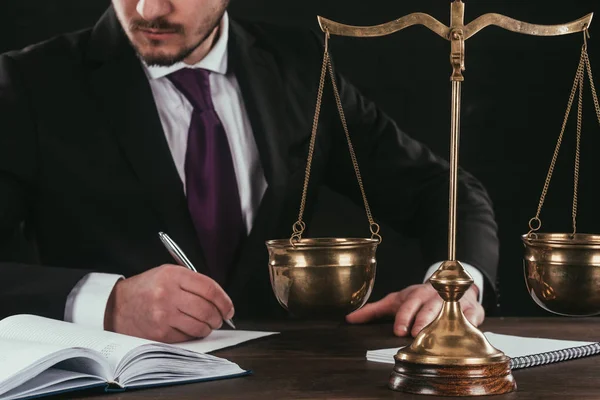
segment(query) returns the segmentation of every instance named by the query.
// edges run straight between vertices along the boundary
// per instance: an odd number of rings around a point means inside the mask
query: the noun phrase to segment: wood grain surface
[[[448,399],[444,397],[408,394],[392,391],[386,387],[393,366],[366,361],[366,350],[403,346],[411,342],[407,339],[393,337],[391,323],[356,326],[339,323],[301,322],[270,322],[263,323],[236,321],[238,329],[253,330],[278,331],[280,335],[262,339],[213,353],[237,363],[243,368],[253,370],[252,376],[225,380],[108,394],[87,392],[56,396],[51,399],[139,400],[146,399],[176,399],[180,400],[213,399],[402,399]],[[574,399],[583,400],[600,399],[600,355],[565,362],[512,371],[518,386],[517,392],[484,398],[498,400],[533,399]],[[591,341],[600,340],[600,320],[595,318],[583,319],[553,318],[490,318],[480,327],[483,331],[526,336]]]

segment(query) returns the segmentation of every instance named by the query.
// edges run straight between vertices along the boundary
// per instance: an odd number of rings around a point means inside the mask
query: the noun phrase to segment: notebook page
[[[221,349],[234,346],[248,341],[272,335],[278,334],[278,332],[264,332],[254,331],[232,330],[214,330],[208,337],[183,343],[174,344],[174,346],[200,353],[207,353]]]
[[[485,332],[485,336],[494,347],[502,351],[510,358],[515,358],[566,349],[574,347],[584,346],[594,344],[594,342],[572,341],[552,339],[523,337]],[[394,356],[400,348],[392,348],[367,351],[367,360],[371,361],[394,364]]]
[[[59,346],[33,342],[0,340],[0,399],[9,391],[20,388],[30,380],[55,365],[63,365],[69,368],[78,365],[86,367],[81,370],[97,376],[96,381],[105,381],[108,374],[105,367],[99,364],[103,360],[99,354],[87,349],[64,349]],[[77,376],[77,372],[72,372]]]
[[[267,332],[232,330],[215,330],[206,338],[171,345],[161,344],[161,346],[168,346],[168,348],[145,349],[143,353],[132,352],[128,357],[133,357],[117,371],[119,381],[129,387],[134,383],[141,386],[163,382],[173,379],[206,379],[217,376],[238,375],[246,372],[237,365],[227,360],[207,354],[209,352],[236,345],[248,341],[276,334],[278,332]]]
[[[119,377],[119,381],[126,387],[137,387],[160,384],[165,384],[169,382],[212,379],[218,377],[224,377],[242,375],[248,373],[235,363],[225,359],[210,355],[198,353],[189,352],[189,357],[178,357],[174,354],[146,353],[132,363],[123,371]],[[180,351],[188,351],[186,350],[180,349]]]
[[[485,335],[492,345],[506,354],[509,358],[513,358],[561,350],[576,347],[594,344],[596,342],[572,341],[551,339],[523,337],[485,332]]]
[[[203,371],[202,374],[190,375],[185,377],[179,376],[168,377],[168,376],[155,377],[151,379],[141,379],[130,382],[127,386],[129,388],[143,388],[161,385],[167,385],[175,383],[194,382],[208,381],[227,377],[230,378],[247,375],[250,373],[242,369],[235,365],[223,369],[223,367],[217,371]]]
[[[25,342],[13,340],[0,340],[0,387],[2,387],[5,381],[9,378],[30,366],[38,364],[41,361],[50,357],[61,350],[60,346],[41,344],[32,344]],[[0,393],[3,391],[0,388]]]
[[[32,315],[16,315],[3,319],[0,323],[0,339],[28,341],[51,344],[62,348],[83,347],[99,351],[108,362],[113,374],[120,360],[130,351],[138,346],[152,342],[147,340],[81,326],[74,324]]]
[[[133,357],[126,362],[121,362],[121,366],[117,371],[117,380],[127,387],[132,380],[151,375],[167,373],[182,377],[189,376],[194,376],[199,377],[203,376],[209,371],[214,369],[217,373],[221,371],[227,375],[230,367],[234,367],[238,372],[242,370],[234,363],[226,359],[203,353],[197,353],[181,348],[165,344],[157,343],[154,345],[146,345],[130,353]]]
[[[80,389],[98,386],[105,386],[106,382],[102,379],[91,375],[58,369],[51,368],[16,388],[7,392],[2,395],[2,400],[11,400],[26,397],[40,396],[47,394],[68,391],[74,389]]]

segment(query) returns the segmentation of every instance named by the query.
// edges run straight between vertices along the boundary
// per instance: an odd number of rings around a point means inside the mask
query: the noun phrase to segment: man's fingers
[[[468,308],[464,312],[464,314],[467,319],[475,326],[479,326],[483,321],[485,317],[485,312],[483,308],[479,305]]]
[[[189,341],[195,339],[196,337],[188,335],[182,332],[175,328],[172,328],[165,340],[162,340],[163,342],[168,343],[180,343]]]
[[[215,305],[204,298],[191,293],[184,290],[180,290],[175,299],[174,298],[175,304],[179,311],[182,312],[199,321],[208,324],[213,329],[220,329],[224,321],[222,315]]]
[[[360,309],[349,314],[346,318],[347,322],[352,323],[363,323],[387,316],[393,315],[397,309],[398,306],[396,293],[392,293],[379,301],[372,303],[366,305]]]
[[[234,307],[231,299],[216,281],[207,276],[189,271],[191,273],[182,280],[180,285],[182,289],[205,299],[215,305],[222,317],[226,319],[231,319],[234,314]]]
[[[198,320],[182,312],[178,312],[171,320],[169,325],[173,328],[174,333],[171,335],[176,336],[181,333],[187,337],[184,340],[189,340],[195,338],[202,338],[208,336],[212,331],[211,327],[206,323]]]
[[[408,297],[412,295],[414,291],[418,289],[421,285],[411,285],[397,293],[397,305],[399,306],[402,302],[406,301]]]
[[[172,326],[166,320],[163,326],[153,330],[146,335],[143,336],[149,339],[166,343],[176,343],[185,342],[196,338],[195,336],[189,335],[183,332],[177,328]]]
[[[411,335],[414,337],[426,326],[428,325],[436,318],[440,311],[443,303],[442,299],[438,297],[439,298],[434,298],[426,302],[422,306],[417,312],[414,323],[411,330]]]
[[[400,307],[397,311],[395,319],[394,328],[394,333],[398,336],[406,336],[418,310],[422,307],[423,301],[420,297],[417,296],[410,298],[400,305]]]
[[[414,337],[426,326],[430,324],[439,314],[443,303],[441,298],[430,283],[409,286],[401,291],[389,295],[377,302],[371,303],[347,316],[346,320],[350,323],[362,323],[386,316],[395,314],[394,333],[398,336],[407,336],[410,332]],[[486,314],[477,300],[477,291],[471,289],[461,301],[466,316],[475,326],[482,323]]]

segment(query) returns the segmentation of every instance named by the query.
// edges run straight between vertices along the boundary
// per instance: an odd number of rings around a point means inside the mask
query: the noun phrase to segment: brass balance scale
[[[360,37],[386,36],[414,25],[423,25],[451,43],[452,86],[448,258],[430,278],[430,282],[444,301],[441,312],[434,321],[420,332],[411,345],[400,350],[395,357],[395,365],[389,380],[389,387],[394,390],[423,394],[457,396],[489,395],[506,393],[517,389],[511,372],[509,358],[490,344],[482,333],[464,318],[459,301],[474,281],[456,258],[456,213],[457,183],[462,73],[465,69],[465,41],[488,26],[494,25],[517,33],[541,36],[553,36],[584,32],[584,40],[580,61],[563,125],[543,189],[536,215],[529,223],[530,231],[522,237],[525,247],[524,263],[527,286],[533,299],[544,309],[564,315],[600,315],[600,236],[576,233],[577,194],[583,89],[586,73],[589,77],[599,123],[600,108],[593,82],[587,47],[588,30],[593,14],[563,25],[534,25],[497,14],[485,14],[464,26],[464,2],[455,0],[451,4],[451,25],[446,26],[428,14],[414,13],[385,24],[367,27],[348,26],[320,17],[319,24],[325,35],[325,48],[299,215],[294,225],[291,239],[268,240],[269,268],[273,290],[280,304],[293,314],[303,316],[344,315],[363,306],[370,295],[375,277],[377,245],[382,241],[378,225],[372,217],[335,80],[329,53],[329,35]],[[303,216],[325,80],[328,71],[371,230],[372,238],[301,238],[306,227]],[[540,214],[548,189],[576,91],[579,91],[577,142],[573,210],[573,231],[569,233],[537,233],[541,226]]]

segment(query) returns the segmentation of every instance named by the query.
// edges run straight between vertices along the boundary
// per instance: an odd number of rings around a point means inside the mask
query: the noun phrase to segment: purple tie
[[[225,282],[228,270],[235,261],[239,245],[246,233],[241,211],[239,192],[234,167],[226,133],[214,107],[210,92],[209,72],[205,70],[185,68],[173,73],[168,76],[175,86],[187,99],[193,107],[191,122],[189,127],[185,163],[186,187],[188,208],[203,252],[210,276],[223,286]]]

